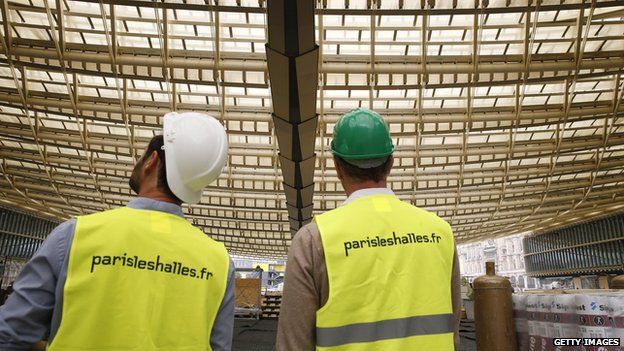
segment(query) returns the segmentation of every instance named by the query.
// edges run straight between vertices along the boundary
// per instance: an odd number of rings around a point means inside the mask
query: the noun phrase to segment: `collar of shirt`
[[[177,204],[159,201],[143,197],[137,197],[128,202],[127,207],[136,209],[153,210],[165,212],[183,217],[184,215],[181,206],[177,205]]]
[[[354,192],[343,202],[343,205],[348,203],[356,199],[357,199],[368,196],[384,194],[387,195],[395,195],[393,191],[391,189],[385,188],[367,188],[365,189],[361,189]]]

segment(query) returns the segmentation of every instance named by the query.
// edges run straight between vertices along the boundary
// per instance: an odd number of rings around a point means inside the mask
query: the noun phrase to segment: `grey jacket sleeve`
[[[55,304],[55,291],[57,287],[57,283],[63,264],[64,258],[67,253],[68,237],[72,235],[75,227],[75,219],[63,223],[54,229],[37,252],[25,266],[14,283],[13,292],[6,302],[0,309],[0,350],[30,350],[34,344],[43,339],[50,330],[50,325]]]
[[[460,269],[457,251],[456,247],[455,249],[453,263],[451,283],[452,306],[454,317],[454,337],[455,349],[459,351],[460,339],[459,330],[460,326],[461,314],[462,303],[461,292],[461,284]]]
[[[225,293],[214,323],[211,334],[210,343],[213,351],[230,351],[232,347],[233,330],[234,320],[235,292],[235,265],[230,257],[228,276],[228,280]]]
[[[320,236],[315,221],[304,226],[293,236],[288,255],[278,326],[276,344],[276,351],[314,351],[316,347],[316,313],[327,301],[329,284]],[[318,249],[315,244],[315,237],[319,240]]]

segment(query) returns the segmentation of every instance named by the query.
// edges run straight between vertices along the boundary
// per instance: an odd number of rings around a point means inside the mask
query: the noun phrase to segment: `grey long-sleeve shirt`
[[[52,231],[38,251],[25,266],[13,286],[14,292],[0,309],[0,350],[30,350],[36,342],[41,341],[49,332],[49,341],[52,341],[60,325],[62,317],[63,290],[67,274],[67,262],[77,220],[71,219],[61,224]],[[227,287],[212,330],[210,342],[213,351],[231,350],[234,318],[235,268],[230,258]],[[179,205],[142,198],[135,198],[126,205],[130,208],[163,211],[184,217]]]

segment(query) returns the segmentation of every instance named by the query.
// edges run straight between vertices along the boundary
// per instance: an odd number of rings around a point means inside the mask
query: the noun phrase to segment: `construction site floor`
[[[233,346],[233,351],[271,351],[275,350],[275,341],[277,329],[277,319],[245,320],[236,319],[235,322]],[[466,320],[462,320],[460,328],[461,343],[458,351],[476,351],[475,334],[473,321]]]

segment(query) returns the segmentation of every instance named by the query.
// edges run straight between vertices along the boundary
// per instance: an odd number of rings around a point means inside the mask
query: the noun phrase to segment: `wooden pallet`
[[[261,310],[257,308],[235,308],[235,318],[244,319],[258,319],[260,318],[262,314],[262,310]]]

